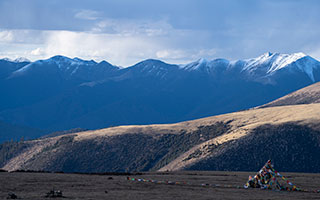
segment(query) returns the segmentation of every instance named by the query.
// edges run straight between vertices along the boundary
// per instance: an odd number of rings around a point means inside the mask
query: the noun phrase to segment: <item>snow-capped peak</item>
[[[255,74],[259,76],[264,76],[271,75],[277,71],[281,69],[287,68],[291,70],[296,69],[294,70],[299,70],[307,74],[313,82],[315,81],[313,71],[314,68],[319,66],[319,62],[303,53],[284,54],[276,53],[272,53],[268,52],[256,58],[244,60],[244,65],[242,70],[250,72],[251,74]]]
[[[230,65],[230,61],[229,61],[225,59],[219,58],[211,60],[208,60],[204,58],[201,58],[194,62],[184,65],[180,65],[180,68],[185,70],[188,71],[200,71],[198,70],[209,73],[213,70],[216,69],[228,68],[226,67]]]
[[[6,57],[6,58],[1,59],[1,60],[5,60],[5,61],[18,63],[25,62],[32,62],[26,58],[22,57],[19,57],[15,59],[11,59]]]
[[[255,68],[259,66],[268,65],[268,69],[266,73],[272,73],[289,65],[306,56],[304,53],[284,54],[268,52],[256,58],[245,60],[247,64],[244,68],[244,70],[254,70]]]
[[[295,53],[293,54],[279,54],[275,59],[273,63],[268,72],[268,73],[272,73],[272,72],[285,67],[288,65],[289,65],[306,56],[304,53]]]
[[[197,62],[200,64],[203,64],[208,62],[208,60],[204,58],[200,58]]]
[[[76,57],[72,59],[64,56],[57,55],[57,56],[52,57],[46,60],[43,60],[43,62],[53,62],[59,66],[59,68],[62,64],[79,65],[88,65],[97,64],[96,62],[92,60],[88,61],[84,60],[81,59]]]
[[[315,81],[314,74],[314,68],[319,68],[320,66],[318,61],[303,53],[284,54],[267,52],[256,58],[246,59],[244,60],[230,61],[223,59],[216,59],[212,60],[200,59],[194,62],[184,65],[180,65],[179,67],[184,70],[189,71],[199,71],[206,72],[210,74],[223,71],[231,72],[233,69],[242,71],[242,72],[247,74],[247,76],[256,80],[267,80],[277,72],[280,70],[285,69],[291,72],[295,72],[299,71],[309,76],[312,81]]]
[[[32,62],[28,59],[23,57],[18,57],[20,58],[17,58],[13,61],[16,62]]]
[[[189,64],[184,65],[180,65],[180,68],[184,69],[188,71],[191,71],[199,69],[200,67],[208,63],[207,59],[203,58],[198,59],[197,61],[189,63]]]
[[[39,66],[41,66],[44,64],[51,64],[55,65],[62,71],[67,71],[72,70],[72,73],[70,74],[73,74],[78,70],[80,65],[93,65],[97,64],[96,62],[92,60],[90,61],[80,60],[82,59],[76,58],[72,59],[64,56],[57,55],[45,60],[39,60],[31,63],[12,73],[16,75],[27,71],[32,68]],[[74,68],[69,68],[72,66]]]
[[[286,67],[286,66],[291,64],[302,58],[306,56],[304,53],[295,53],[293,54],[274,54],[274,61],[268,72],[269,73],[271,73],[279,69]],[[271,55],[270,57],[272,57]]]
[[[0,59],[6,61],[10,62],[14,62],[13,59],[11,59],[7,57]]]

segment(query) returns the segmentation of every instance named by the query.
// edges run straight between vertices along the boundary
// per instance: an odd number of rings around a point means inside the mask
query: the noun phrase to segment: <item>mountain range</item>
[[[2,95],[0,102],[0,120],[4,123],[37,129],[41,129],[45,133],[76,128],[91,129],[105,128],[111,126],[137,124],[171,123],[243,110],[262,105],[316,82],[320,80],[320,62],[302,53],[289,54],[271,53],[266,53],[256,58],[233,61],[222,59],[207,60],[201,59],[191,63],[183,65],[168,64],[158,60],[149,59],[126,68],[115,66],[105,61],[100,62],[88,61],[77,58],[72,59],[62,56],[55,56],[46,60],[40,60],[33,62],[23,59],[13,61],[6,59],[0,60],[0,91]],[[0,141],[5,139],[10,132],[1,132]],[[30,138],[38,137],[38,135],[27,132],[24,136]]]

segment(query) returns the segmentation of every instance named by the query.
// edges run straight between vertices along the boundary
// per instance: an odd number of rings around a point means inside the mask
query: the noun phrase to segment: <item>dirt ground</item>
[[[320,193],[308,192],[294,192],[278,191],[255,189],[243,189],[243,185],[247,181],[248,175],[253,175],[256,173],[244,172],[202,172],[190,171],[188,172],[164,173],[145,173],[138,175],[129,175],[130,178],[144,179],[162,181],[179,182],[180,184],[157,183],[127,180],[128,175],[100,175],[45,173],[27,173],[23,172],[8,173],[4,172],[0,173],[0,199],[6,199],[9,192],[13,192],[21,199],[30,199],[35,200],[51,198],[45,198],[46,193],[53,189],[56,190],[62,190],[64,199],[112,199],[116,200],[123,199],[135,199],[139,200],[148,199],[159,199],[163,200],[170,199],[249,199],[320,199]],[[299,187],[312,191],[320,189],[320,174],[283,173],[286,177]],[[201,184],[220,184],[221,187],[202,186]]]

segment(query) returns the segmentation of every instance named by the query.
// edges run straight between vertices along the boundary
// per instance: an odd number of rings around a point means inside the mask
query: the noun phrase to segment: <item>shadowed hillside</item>
[[[255,109],[173,124],[134,126],[121,126],[104,129],[74,133],[54,137],[22,142],[17,146],[5,146],[11,153],[2,153],[0,166],[9,171],[22,169],[27,170],[39,170],[77,172],[131,171],[152,171],[156,170],[165,171],[172,171],[189,169],[194,170],[255,170],[267,159],[274,159],[277,164],[277,168],[282,171],[319,172],[320,159],[317,153],[320,149],[320,128],[319,124],[320,118],[320,104],[286,106]]]
[[[210,126],[202,126],[190,133],[187,133],[183,130],[176,134],[168,133],[151,135],[138,132],[132,132],[110,137],[99,137],[92,139],[76,140],[74,135],[68,135],[57,138],[56,142],[49,146],[44,147],[39,151],[29,160],[21,166],[24,169],[54,171],[79,172],[94,172],[117,171],[146,171],[159,168],[167,164],[192,147],[203,142],[216,137],[224,133],[228,130],[228,126],[222,123],[217,123]],[[25,146],[30,145],[29,141],[25,143],[22,142],[18,143],[7,143],[2,145],[2,149],[10,149],[10,153],[2,153],[2,156],[5,156],[0,164],[2,166],[8,162],[8,158],[16,156],[17,152],[25,152]]]
[[[319,127],[314,129],[307,126],[303,126],[292,123],[285,123],[287,124],[275,125],[268,124],[257,127],[248,135],[238,140],[235,140],[225,144],[217,148],[212,148],[210,153],[213,154],[209,158],[202,160],[194,165],[186,168],[190,170],[239,170],[254,171],[260,167],[262,163],[269,159],[273,160],[277,166],[277,170],[282,171],[307,172],[319,172],[318,166],[320,166],[319,152],[320,150],[320,131]]]

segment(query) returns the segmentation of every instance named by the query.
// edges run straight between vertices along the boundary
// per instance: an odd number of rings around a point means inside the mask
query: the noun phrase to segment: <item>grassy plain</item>
[[[255,189],[243,189],[242,186],[247,181],[248,175],[255,173],[245,172],[219,172],[215,171],[209,172],[185,171],[183,172],[171,172],[143,173],[127,175],[119,175],[111,174],[99,175],[77,174],[49,173],[34,173],[18,172],[10,173],[4,172],[0,173],[0,199],[6,199],[9,192],[14,192],[20,199],[51,199],[45,198],[45,194],[54,188],[56,190],[62,190],[64,199],[112,199],[116,200],[123,199],[135,199],[139,200],[150,199],[159,199],[163,200],[170,199],[263,199],[320,199],[320,193],[308,192],[294,192],[278,191]],[[312,191],[320,189],[320,174],[290,173],[283,173],[287,178],[300,187]],[[164,183],[158,183],[131,181],[126,180],[128,176],[133,178],[150,179],[160,181],[185,182],[186,184],[173,185]],[[201,184],[220,184],[221,187],[200,186]],[[240,185],[240,189],[235,187]]]

